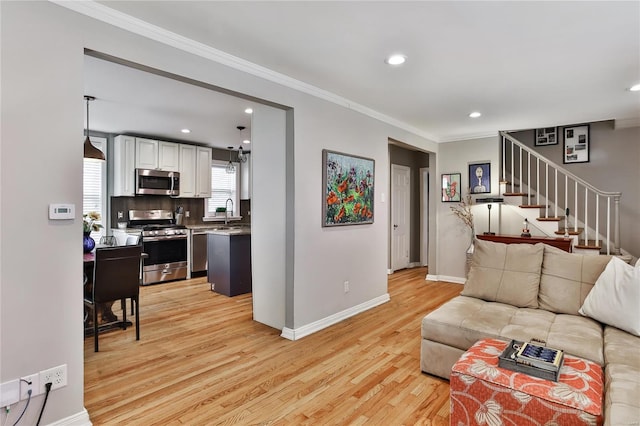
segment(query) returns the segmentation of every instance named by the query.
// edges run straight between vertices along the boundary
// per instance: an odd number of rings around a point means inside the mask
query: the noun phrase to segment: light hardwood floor
[[[85,339],[85,406],[94,425],[358,425],[449,425],[449,383],[420,372],[420,320],[427,313],[459,293],[462,288],[459,284],[425,281],[426,268],[416,268],[389,275],[389,291],[392,301],[297,341],[290,341],[279,337],[279,331],[252,321],[251,294],[230,298],[211,292],[205,278],[141,287],[141,341],[135,342],[135,328],[111,331],[100,335],[100,353],[94,353],[92,336]]]

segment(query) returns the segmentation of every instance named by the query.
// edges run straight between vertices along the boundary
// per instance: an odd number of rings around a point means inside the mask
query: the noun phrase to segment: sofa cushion
[[[613,257],[597,280],[591,291],[585,299],[579,313],[590,317],[605,324],[624,330],[640,337],[640,313],[638,309],[640,305],[640,266],[633,267],[617,257]]]
[[[570,354],[591,360],[601,365],[605,364],[602,346],[603,332],[601,325],[597,322],[585,317],[569,315],[558,315],[545,310],[515,307],[510,305],[463,296],[457,296],[423,318],[421,332],[422,338],[465,350],[478,340],[485,338],[501,338],[505,340],[514,339],[524,341],[529,341],[534,338],[546,341],[548,346],[561,349]]]
[[[604,330],[604,352],[606,364],[605,371],[605,425],[619,425],[636,424],[640,418],[640,338],[613,327],[606,326]]]
[[[605,368],[605,387],[604,391],[605,401],[605,415],[604,424],[609,426],[628,425],[638,425],[640,418],[640,369],[620,364],[607,364]]]
[[[578,311],[581,307],[587,295],[611,258],[611,256],[597,255],[585,255],[566,252],[551,246],[545,245],[538,297],[539,307],[546,310],[556,313],[579,315]]]
[[[544,249],[543,244],[507,244],[478,240],[475,243],[475,247],[468,279],[461,294],[465,296],[474,297],[489,301],[504,303],[518,307],[536,308],[538,304],[538,290],[540,279],[540,272]]]
[[[626,365],[634,368],[640,371],[640,338],[613,327],[606,326],[604,330],[604,355],[606,364],[615,364]],[[640,402],[640,393],[637,398]],[[640,381],[640,375],[637,379]]]

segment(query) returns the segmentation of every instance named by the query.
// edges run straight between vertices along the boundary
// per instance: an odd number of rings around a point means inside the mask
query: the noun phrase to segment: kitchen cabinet
[[[116,137],[113,144],[112,157],[113,168],[111,173],[112,179],[113,196],[135,196],[135,138],[131,136],[126,136],[122,135]]]
[[[180,144],[180,166],[179,170],[180,174],[180,193],[179,197],[184,198],[191,198],[196,196],[196,146]]]
[[[213,291],[230,297],[252,292],[251,253],[251,233],[241,232],[237,233],[217,231],[208,231],[207,246],[208,268],[207,277]]]
[[[179,150],[180,144],[170,142],[160,141],[158,143],[158,168],[161,170],[178,172],[180,167],[179,158]]]
[[[252,187],[251,178],[251,153],[245,153],[247,160],[245,163],[240,164],[240,183],[241,187],[240,190],[240,199],[246,200],[251,198]]]
[[[180,144],[180,197],[197,198],[206,198],[211,196],[211,166],[212,148]]]
[[[179,171],[180,166],[179,161],[179,148],[180,144],[143,138],[136,138],[135,159],[136,168],[145,169],[151,169],[169,171]]]
[[[198,146],[196,149],[196,189],[195,196],[197,197],[206,198],[211,197],[211,172],[212,152],[212,148]]]
[[[143,169],[158,169],[158,141],[144,138],[135,138],[135,167]]]

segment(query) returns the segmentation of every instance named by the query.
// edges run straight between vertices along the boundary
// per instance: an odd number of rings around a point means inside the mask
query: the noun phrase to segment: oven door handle
[[[164,236],[143,237],[143,243],[146,242],[150,242],[168,240],[183,239],[187,239],[187,235],[166,235]]]

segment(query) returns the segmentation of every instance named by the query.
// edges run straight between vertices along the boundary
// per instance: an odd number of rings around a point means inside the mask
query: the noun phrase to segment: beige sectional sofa
[[[610,263],[617,263],[608,256],[593,256],[568,253],[545,244],[504,244],[477,240],[468,278],[462,293],[423,318],[421,330],[421,368],[423,372],[448,379],[453,365],[472,344],[483,338],[517,339],[523,341],[538,339],[546,341],[548,346],[560,348],[567,353],[597,362],[604,367],[605,375],[604,413],[605,425],[640,425],[640,339],[637,324],[633,330],[633,334],[579,313],[592,289]],[[598,282],[598,297],[608,293],[612,298],[630,299],[627,295],[614,294]],[[638,266],[626,280],[628,290],[630,280],[640,288],[640,270]],[[634,325],[639,323],[640,305],[628,311]],[[630,300],[615,301],[624,304]]]

